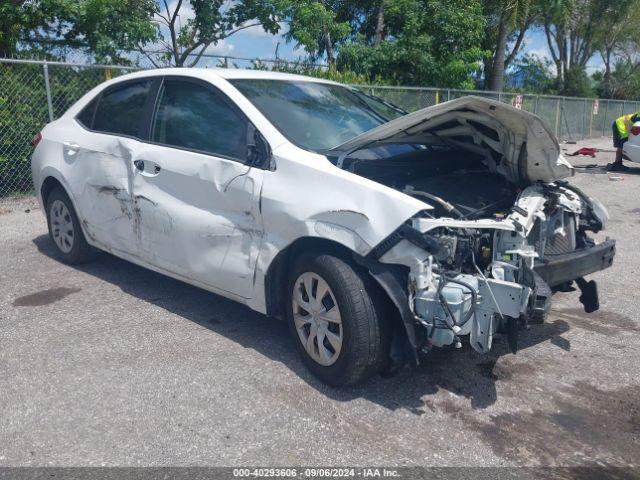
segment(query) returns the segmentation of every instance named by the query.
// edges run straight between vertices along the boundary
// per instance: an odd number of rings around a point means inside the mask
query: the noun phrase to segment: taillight
[[[32,145],[34,148],[39,144],[42,139],[42,135],[40,132],[36,134],[32,140]]]
[[[640,126],[632,126],[631,129],[631,134],[635,136],[640,135]]]

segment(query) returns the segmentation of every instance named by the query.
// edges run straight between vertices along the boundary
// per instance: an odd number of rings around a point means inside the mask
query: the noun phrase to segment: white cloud
[[[541,60],[550,62],[548,69],[549,73],[556,75],[556,71],[557,71],[555,63],[554,64],[552,60],[551,53],[546,45],[537,48],[533,48],[529,49],[523,48],[522,51],[522,55],[526,54],[533,57],[536,57]]]
[[[244,35],[248,37],[256,38],[260,38],[271,39],[275,42],[281,38],[279,34],[272,34],[264,30],[264,28],[260,25],[256,25],[245,29],[239,32],[238,35]],[[279,31],[281,35],[285,30],[286,26],[284,22],[279,22]],[[251,21],[251,20],[244,23],[243,25],[249,25],[256,22],[255,20]]]
[[[184,0],[181,5],[178,14],[179,23],[185,24],[188,20],[195,18],[195,13],[189,0]],[[178,4],[178,0],[171,0],[168,4],[169,14],[170,16],[174,14]],[[167,15],[166,10],[163,3],[159,6],[162,16],[166,17]]]
[[[307,53],[303,46],[297,46],[292,50],[292,54],[294,58],[301,57],[306,57],[307,55]]]
[[[261,25],[256,25],[245,29],[239,32],[238,35],[242,34],[248,37],[257,38],[264,38],[273,37],[273,35],[265,31]],[[249,21],[244,24],[245,25],[253,23]]]
[[[212,44],[206,49],[205,53],[211,55],[230,55],[234,49],[234,45],[224,40],[220,40],[216,45]]]
[[[602,58],[599,54],[595,54],[589,61],[586,66],[586,71],[587,69],[588,73],[592,73],[599,70],[604,70],[605,68],[604,62]]]

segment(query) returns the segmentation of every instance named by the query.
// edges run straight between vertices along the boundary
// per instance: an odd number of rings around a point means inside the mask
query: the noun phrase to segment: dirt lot
[[[324,386],[309,375],[295,353],[286,326],[214,295],[151,272],[105,254],[94,263],[75,269],[56,262],[41,210],[31,199],[0,203],[0,465],[390,465],[640,465],[640,315],[638,311],[640,264],[640,165],[617,182],[607,174],[579,173],[572,181],[606,203],[612,217],[606,234],[619,240],[615,266],[598,276],[602,310],[588,316],[582,311],[577,292],[557,294],[548,323],[521,333],[521,352],[510,354],[505,341],[498,341],[490,355],[481,356],[469,348],[440,350],[418,369],[408,369],[392,379],[377,378],[363,385],[338,391]],[[610,162],[612,154],[605,151],[595,159],[575,158],[575,165]],[[589,141],[582,144],[610,149],[610,141]]]

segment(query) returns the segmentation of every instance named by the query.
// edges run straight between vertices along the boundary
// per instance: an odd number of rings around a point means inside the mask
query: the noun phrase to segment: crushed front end
[[[587,281],[582,277],[611,266],[615,252],[615,241],[608,239],[598,244],[588,236],[588,232],[597,232],[604,228],[608,215],[602,205],[561,180],[552,184],[537,183],[527,187],[519,193],[513,206],[506,212],[487,212],[488,218],[475,219],[434,217],[428,211],[410,220],[372,250],[367,259],[372,274],[394,299],[402,314],[407,336],[415,351],[448,345],[460,346],[463,336],[468,336],[471,347],[483,354],[490,351],[495,333],[506,333],[513,352],[517,349],[517,333],[524,324],[543,322],[549,308],[552,292],[575,281],[582,291],[580,299],[588,313],[598,308],[597,288],[594,281]],[[392,285],[402,277],[398,270],[384,278],[383,269],[371,267],[375,263],[395,268],[402,265],[406,281],[402,288],[408,308],[400,306],[398,287]]]

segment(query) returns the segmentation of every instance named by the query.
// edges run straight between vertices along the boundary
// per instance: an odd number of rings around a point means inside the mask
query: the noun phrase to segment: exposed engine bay
[[[501,161],[497,154],[493,165],[486,163],[487,156],[473,150],[442,143],[428,145],[389,145],[360,150],[342,159],[342,168],[424,201],[430,207],[406,223],[373,250],[369,256],[384,264],[404,265],[408,268],[407,299],[414,322],[418,325],[415,342],[423,351],[435,346],[461,345],[461,336],[468,335],[472,347],[483,354],[490,351],[495,332],[507,333],[512,351],[517,350],[517,332],[525,323],[542,323],[549,308],[552,290],[575,280],[582,290],[581,300],[587,312],[598,309],[596,284],[583,279],[583,275],[609,267],[615,251],[614,243],[603,246],[602,255],[583,261],[566,262],[568,257],[594,248],[595,244],[587,235],[587,231],[597,232],[604,227],[607,215],[601,204],[565,182],[516,182],[494,167]],[[556,260],[562,264],[561,268],[545,269]]]

